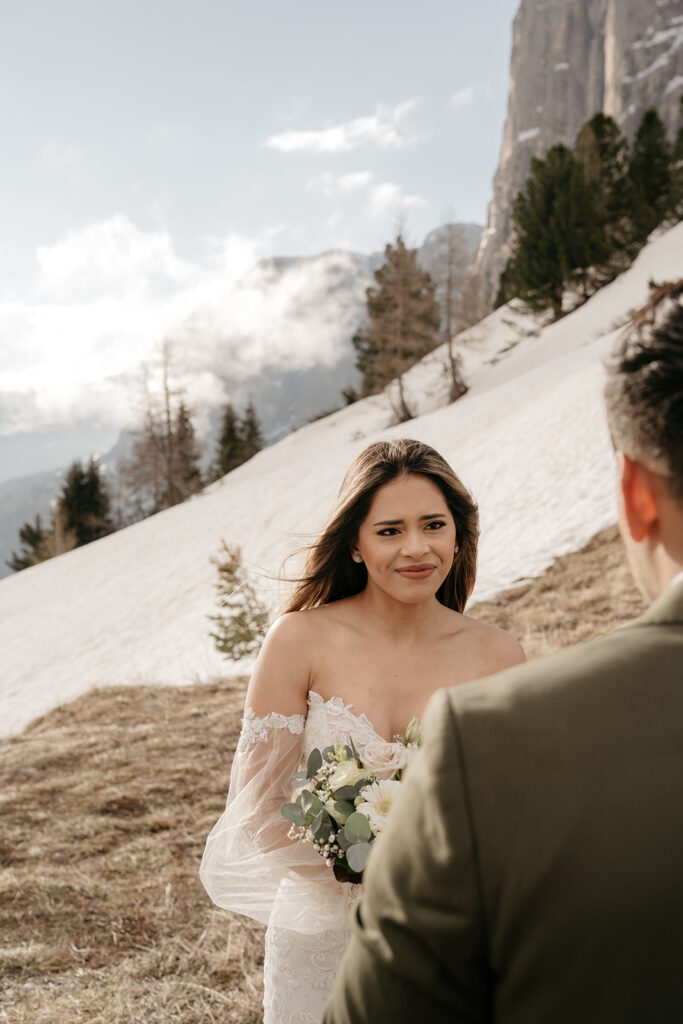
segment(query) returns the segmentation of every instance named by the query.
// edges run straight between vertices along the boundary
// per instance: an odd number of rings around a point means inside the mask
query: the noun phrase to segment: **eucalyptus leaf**
[[[355,786],[347,785],[335,790],[332,795],[335,800],[353,800],[357,794]]]
[[[330,763],[331,758],[330,757],[331,754],[334,754],[334,746],[330,745],[325,747],[322,752],[322,757],[325,762]]]
[[[322,765],[323,761],[321,752],[318,748],[314,748],[310,753],[307,764],[307,778],[310,779],[315,775]]]
[[[318,813],[309,826],[309,829],[312,834],[317,837],[317,830],[321,827],[323,820],[323,813],[322,811]]]
[[[351,843],[356,843],[370,840],[372,837],[372,831],[368,819],[362,814],[357,811],[351,814],[344,827],[344,832]]]
[[[281,809],[281,813],[285,819],[296,825],[301,826],[305,825],[306,816],[305,812],[298,803],[285,803]]]
[[[316,814],[321,811],[323,807],[323,803],[320,799],[315,793],[310,793],[311,799],[309,809],[316,813]]]
[[[342,850],[345,852],[350,848],[351,844],[344,834],[344,830],[342,828],[337,834],[337,842]]]
[[[355,812],[355,805],[349,801],[336,801],[334,805],[336,811],[344,815],[348,819],[349,816]]]
[[[371,849],[372,844],[369,842],[363,842],[352,845],[347,851],[346,856],[349,866],[354,872],[361,873],[365,868]]]
[[[329,838],[332,830],[332,825],[329,816],[322,810],[316,818],[310,828],[316,839],[326,842]]]
[[[313,802],[313,793],[308,790],[304,790],[298,799],[300,800],[301,807],[306,811],[310,810],[312,806]]]

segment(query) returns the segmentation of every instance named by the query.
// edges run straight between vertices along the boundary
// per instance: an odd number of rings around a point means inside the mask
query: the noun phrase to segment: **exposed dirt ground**
[[[260,1019],[263,930],[259,925],[211,906],[196,875],[206,835],[223,809],[232,756],[237,740],[246,681],[218,681],[179,688],[149,686],[96,690],[32,723],[20,736],[0,742],[0,1022],[19,1024],[254,1024]],[[629,575],[615,528],[598,535],[583,550],[557,560],[543,576],[469,610],[471,614],[509,629],[521,640],[530,659],[605,632],[635,616],[643,607]]]

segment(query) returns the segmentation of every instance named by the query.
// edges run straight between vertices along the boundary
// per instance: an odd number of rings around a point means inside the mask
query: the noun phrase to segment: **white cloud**
[[[491,98],[492,94],[491,89],[487,82],[482,83],[473,83],[457,91],[451,95],[448,106],[452,109],[459,110],[471,106],[480,96]]]
[[[366,283],[362,268],[349,253],[330,253],[282,267],[262,258],[272,255],[280,226],[252,238],[235,234],[206,240],[202,256],[192,261],[180,258],[168,232],[146,232],[119,215],[70,233],[38,252],[44,298],[34,304],[0,301],[0,437],[91,417],[116,426],[129,424],[140,364],[151,357],[162,339],[170,339],[177,350],[179,373],[193,405],[206,410],[224,400],[222,375],[242,382],[254,378],[265,366],[290,370],[318,364],[335,365],[359,322]],[[353,286],[339,289],[340,278]]]
[[[72,230],[54,244],[37,248],[36,253],[42,290],[48,297],[59,300],[85,299],[89,296],[103,293],[121,295],[139,294],[152,290],[175,288],[188,281],[192,274],[192,266],[175,257],[171,237],[164,231],[150,233],[142,231],[127,218],[119,214],[99,223],[92,224],[78,230]]]
[[[426,206],[427,202],[423,197],[416,195],[405,195],[398,184],[391,182],[385,182],[375,185],[371,190],[369,206],[369,211],[372,216],[378,219],[399,215],[407,209],[412,208],[421,208]]]
[[[375,114],[359,118],[330,127],[316,130],[288,131],[270,136],[265,141],[264,146],[282,152],[347,152],[368,144],[372,144],[384,149],[391,148],[402,148],[413,144],[417,141],[416,137],[401,133],[401,121],[416,109],[418,100],[411,98],[392,108],[380,104]]]
[[[309,178],[305,187],[310,191],[320,192],[327,197],[348,195],[361,190],[368,188],[374,177],[372,171],[367,170],[337,175],[331,172],[324,172]]]
[[[458,91],[451,96],[450,105],[455,109],[459,109],[471,105],[474,101],[476,94],[475,86],[471,85]]]

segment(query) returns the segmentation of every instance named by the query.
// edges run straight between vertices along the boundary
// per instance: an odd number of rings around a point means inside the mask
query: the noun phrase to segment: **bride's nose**
[[[415,531],[408,531],[404,536],[401,552],[403,556],[416,558],[424,554],[429,548],[428,539],[420,529]]]

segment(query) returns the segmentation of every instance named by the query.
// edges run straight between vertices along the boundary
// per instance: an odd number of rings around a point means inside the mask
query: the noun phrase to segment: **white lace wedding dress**
[[[359,895],[360,886],[339,883],[310,844],[288,838],[289,824],[280,814],[281,804],[292,799],[292,777],[306,761],[311,750],[353,738],[358,750],[373,741],[383,742],[365,714],[358,715],[337,696],[326,700],[314,691],[309,691],[307,715],[286,716],[275,713],[260,718],[247,708],[232,768],[226,809],[208,838],[200,870],[201,879],[214,903],[267,924],[264,967],[264,1024],[319,1024],[349,933],[349,915]]]

